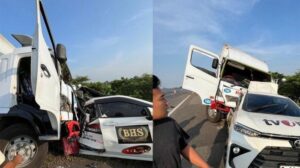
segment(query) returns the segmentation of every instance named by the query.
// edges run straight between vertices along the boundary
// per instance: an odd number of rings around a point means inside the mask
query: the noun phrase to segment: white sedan
[[[300,107],[289,98],[273,93],[265,93],[252,91],[248,91],[242,99],[240,104],[229,122],[230,126],[226,158],[226,168],[258,168],[262,167],[275,168],[300,168]]]
[[[100,156],[139,160],[152,161],[153,147],[153,133],[152,110],[152,103],[143,100],[125,96],[108,96],[104,97],[93,98],[85,103],[85,107],[88,116],[87,118],[88,122],[79,141],[80,145],[80,154]]]

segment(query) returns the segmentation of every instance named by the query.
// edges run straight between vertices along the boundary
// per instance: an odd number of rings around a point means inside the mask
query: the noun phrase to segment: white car
[[[300,168],[300,107],[289,98],[273,93],[263,93],[264,89],[259,92],[249,90],[243,97],[237,109],[233,114],[233,116],[230,120],[229,134],[226,158],[226,168],[258,168],[262,167],[279,168]]]
[[[118,96],[110,96],[94,98],[91,99],[84,104],[87,112],[87,124],[79,140],[80,146],[80,154],[90,155],[128,159],[151,161],[153,160],[153,133],[152,110],[152,103],[143,100],[130,97],[116,95]]]

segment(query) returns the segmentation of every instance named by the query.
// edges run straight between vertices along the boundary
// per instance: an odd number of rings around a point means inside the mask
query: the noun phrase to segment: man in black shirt
[[[187,140],[189,137],[187,133],[180,127],[174,119],[168,117],[167,113],[168,105],[163,93],[159,87],[160,82],[158,78],[153,74],[153,109],[154,131],[154,153],[153,157],[154,161],[154,168],[181,168],[181,155],[191,162],[193,164],[198,167],[205,168],[209,168],[209,166],[197,152],[188,144]]]

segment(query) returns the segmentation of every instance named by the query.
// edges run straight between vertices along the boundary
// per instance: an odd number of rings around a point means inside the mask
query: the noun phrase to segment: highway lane
[[[175,92],[170,92],[166,93],[166,97],[169,103],[171,113],[170,117],[174,118],[181,126],[190,136],[189,142],[203,157],[212,167],[216,168],[220,168],[224,167],[224,163],[223,158],[225,149],[225,145],[227,140],[227,128],[224,124],[224,121],[217,123],[212,123],[207,120],[206,113],[206,107],[201,104],[200,98],[197,94],[179,89]],[[193,166],[183,158],[182,167],[188,168]]]

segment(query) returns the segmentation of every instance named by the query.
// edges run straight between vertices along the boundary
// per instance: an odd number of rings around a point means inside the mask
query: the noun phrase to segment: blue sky
[[[298,9],[300,5],[300,1],[288,0],[284,1],[278,0],[249,0],[245,1],[235,0],[169,0],[164,0],[160,1],[154,1],[154,20],[153,67],[154,73],[161,78],[163,87],[168,87],[181,86],[184,72],[189,45],[194,44],[218,54],[220,54],[222,48],[225,43],[242,50],[266,62],[269,66],[271,71],[275,71],[289,75],[294,73],[300,69],[300,24],[299,20],[300,16],[300,12]]]
[[[92,81],[109,81],[123,77],[131,77],[135,75],[140,75],[144,73],[152,73],[153,14],[153,6],[152,1],[128,0],[127,1],[121,0],[91,0],[87,1],[79,0],[44,0],[43,2],[55,39],[56,43],[64,43],[67,49],[68,61],[73,76],[82,75],[88,75]],[[9,39],[13,44],[18,45],[10,36],[11,33],[33,35],[35,22],[35,0],[1,0],[0,11],[0,33]]]

